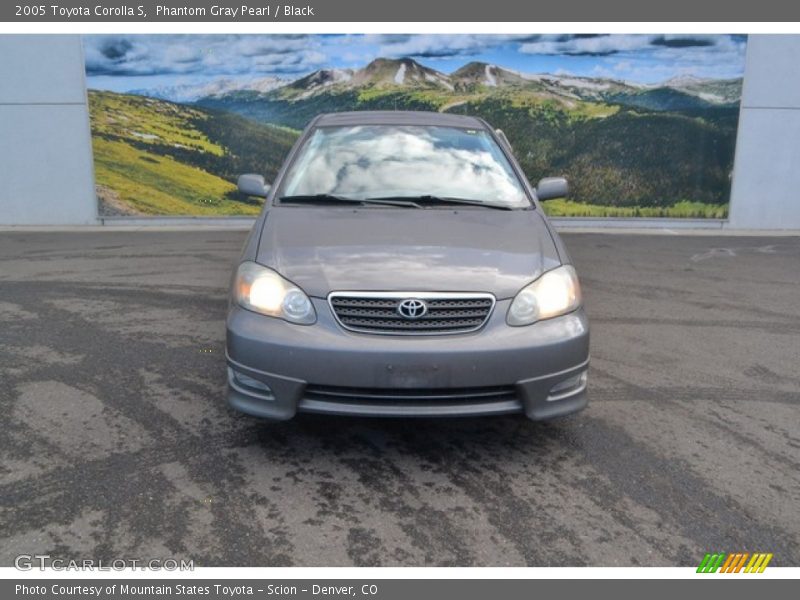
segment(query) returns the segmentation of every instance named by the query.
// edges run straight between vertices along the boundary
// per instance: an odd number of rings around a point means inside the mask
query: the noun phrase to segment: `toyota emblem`
[[[421,318],[427,313],[428,309],[427,304],[421,300],[413,298],[409,299],[406,299],[400,302],[397,308],[398,314],[403,318],[412,320]]]

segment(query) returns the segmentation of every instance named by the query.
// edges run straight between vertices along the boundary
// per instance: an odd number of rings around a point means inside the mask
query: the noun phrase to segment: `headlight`
[[[570,265],[563,265],[547,272],[538,279],[521,290],[513,300],[507,314],[507,323],[512,326],[519,326],[528,325],[540,320],[552,318],[571,312],[581,305],[581,295],[579,282],[574,268]]]
[[[234,301],[240,306],[246,309],[266,315],[281,318],[294,323],[303,324],[313,324],[316,320],[316,315],[312,304],[307,295],[299,288],[272,270],[252,262],[244,262],[238,268],[233,288]]]

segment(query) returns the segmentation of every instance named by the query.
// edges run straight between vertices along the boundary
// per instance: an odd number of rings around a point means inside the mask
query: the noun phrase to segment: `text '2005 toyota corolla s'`
[[[353,112],[318,116],[303,132],[271,187],[259,175],[242,175],[238,186],[243,193],[266,196],[266,203],[247,241],[233,281],[227,331],[228,399],[234,409],[269,419],[288,419],[301,412],[371,416],[470,416],[521,413],[536,421],[572,413],[585,407],[590,335],[576,272],[562,243],[538,204],[539,200],[567,195],[565,179],[545,178],[533,190],[513,157],[505,137],[482,120],[471,117],[421,112]]]

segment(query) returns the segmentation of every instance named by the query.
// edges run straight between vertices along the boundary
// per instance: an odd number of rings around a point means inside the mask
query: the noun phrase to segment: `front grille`
[[[398,406],[409,405],[466,405],[478,403],[482,404],[518,401],[516,389],[512,386],[479,387],[467,388],[412,388],[406,389],[384,388],[357,388],[330,386],[307,385],[303,397],[307,400],[336,403],[375,405],[385,405],[389,404]]]
[[[424,335],[429,334],[462,333],[476,330],[482,327],[488,319],[495,304],[495,298],[491,294],[471,293],[415,293],[336,292],[329,295],[329,302],[334,315],[342,326],[349,330],[368,333]],[[423,302],[427,310],[424,315],[417,318],[410,318],[402,316],[398,309],[401,303],[407,300],[417,300]]]

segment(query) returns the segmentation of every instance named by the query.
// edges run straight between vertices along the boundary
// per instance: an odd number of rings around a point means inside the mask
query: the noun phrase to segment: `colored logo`
[[[746,573],[763,573],[774,555],[771,553],[745,553],[706,553],[703,559],[697,569],[696,573],[737,573],[741,572]]]

